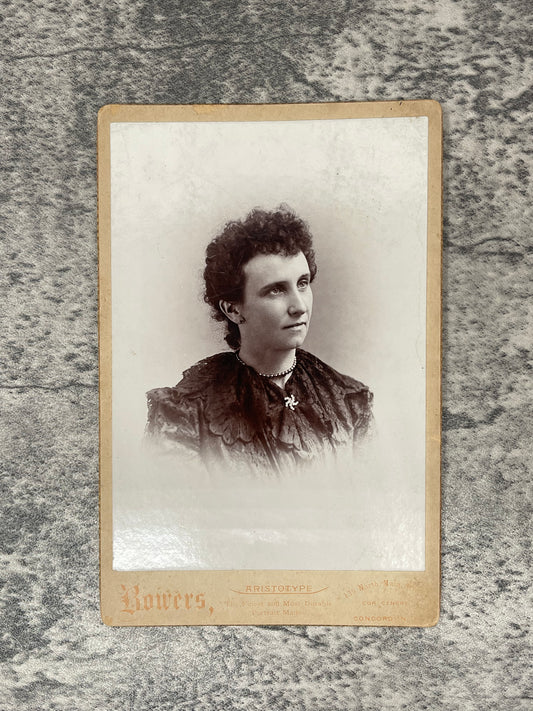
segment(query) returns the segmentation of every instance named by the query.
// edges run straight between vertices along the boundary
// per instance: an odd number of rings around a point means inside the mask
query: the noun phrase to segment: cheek
[[[268,304],[263,304],[254,311],[254,322],[262,328],[269,323],[274,323],[278,321],[280,317],[280,311],[281,311],[276,303],[272,303]]]

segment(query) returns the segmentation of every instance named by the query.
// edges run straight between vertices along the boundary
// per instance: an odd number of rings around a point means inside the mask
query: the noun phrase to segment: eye
[[[301,289],[305,289],[308,287],[310,282],[308,278],[304,278],[306,279],[301,279],[298,283],[298,287]]]
[[[283,293],[283,289],[281,286],[277,285],[278,286],[274,286],[269,290],[269,294],[274,295],[278,295],[282,293]]]

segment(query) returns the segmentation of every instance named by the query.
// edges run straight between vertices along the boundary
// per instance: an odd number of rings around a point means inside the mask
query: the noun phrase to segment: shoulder
[[[347,395],[351,394],[358,395],[370,404],[373,396],[368,386],[350,376],[343,374],[336,370],[314,355],[303,350],[297,350],[298,361],[309,377],[316,379],[319,384],[324,387],[333,386],[336,391],[341,390]]]
[[[321,419],[327,423],[332,438],[340,444],[350,441],[354,441],[367,433],[373,419],[372,410],[372,404],[373,396],[368,386],[349,376],[341,373],[306,351],[298,351],[298,362],[300,366],[300,376],[304,393],[304,397],[311,401],[317,412],[321,412]]]
[[[235,368],[236,359],[231,352],[218,354],[204,359],[184,371],[182,379],[174,387],[163,387],[152,389],[146,393],[148,408],[148,430],[163,423],[172,423],[176,425],[191,427],[193,422],[197,420],[204,408],[205,401],[215,384],[226,383],[231,380],[231,373]]]
[[[146,430],[147,435],[153,437],[164,437],[179,441],[189,446],[197,446],[201,430],[206,424],[205,404],[207,399],[212,400],[211,392],[214,384],[228,382],[232,368],[235,368],[236,359],[231,352],[218,354],[204,359],[184,371],[182,379],[175,386],[155,388],[147,392],[148,416]]]
[[[211,384],[227,377],[235,370],[236,360],[232,352],[223,352],[201,360],[183,372],[183,377],[175,386],[156,388],[147,392],[148,404],[169,403],[176,403],[204,395],[207,387]]]

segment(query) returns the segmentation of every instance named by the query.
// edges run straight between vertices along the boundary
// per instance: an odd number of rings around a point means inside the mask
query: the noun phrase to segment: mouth
[[[284,327],[284,330],[290,330],[294,329],[295,330],[306,327],[307,326],[307,322],[297,322],[299,323],[292,324]]]

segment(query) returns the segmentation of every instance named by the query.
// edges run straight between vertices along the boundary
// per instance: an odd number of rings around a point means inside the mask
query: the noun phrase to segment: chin
[[[302,346],[305,340],[305,336],[296,336],[296,335],[291,339],[289,348],[297,348]]]
[[[301,347],[305,341],[307,334],[307,330],[303,333],[299,333],[299,332],[287,334],[283,340],[279,342],[279,347],[282,349],[287,349],[287,350]]]

